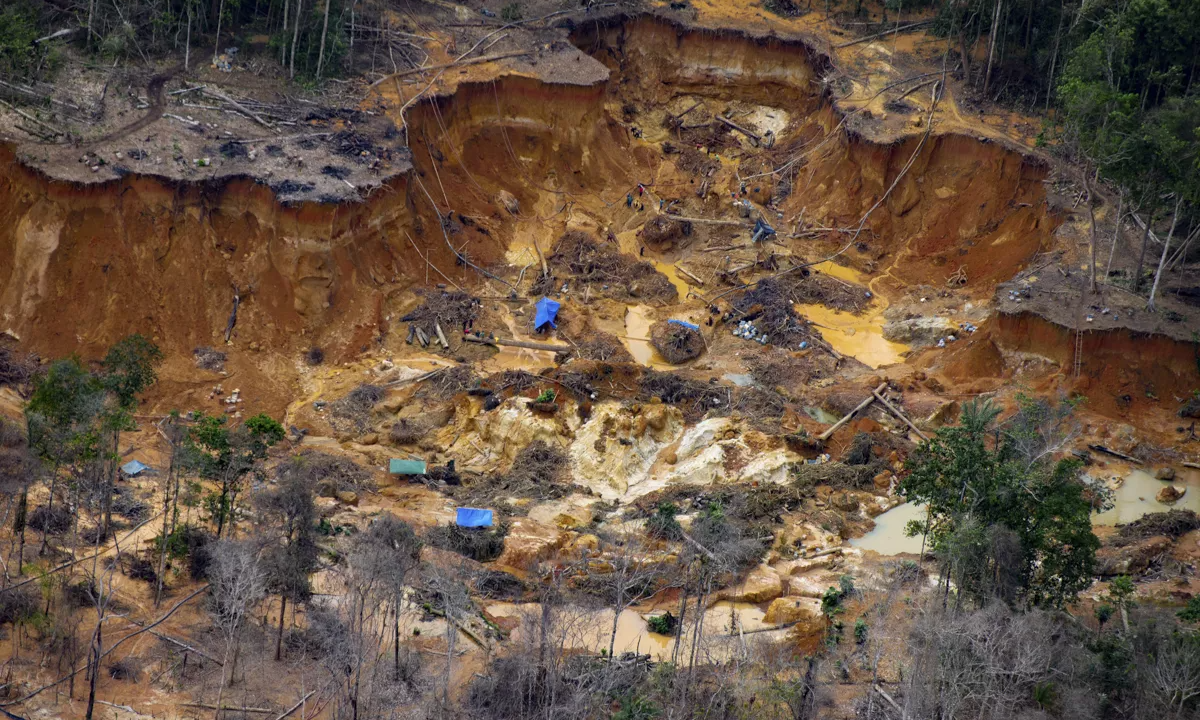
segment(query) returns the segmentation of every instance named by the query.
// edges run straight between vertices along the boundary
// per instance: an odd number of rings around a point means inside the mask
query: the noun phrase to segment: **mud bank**
[[[280,204],[271,189],[246,178],[189,185],[133,175],[102,184],[82,185],[51,180],[18,164],[9,148],[0,148],[0,158],[10,169],[0,180],[0,326],[45,355],[92,354],[128,332],[148,334],[169,351],[190,352],[195,345],[221,343],[236,286],[243,296],[235,336],[278,349],[321,343],[337,357],[352,353],[385,330],[382,289],[425,274],[425,263],[406,238],[412,237],[439,267],[454,268],[453,256],[440,237],[424,239],[437,225],[421,218],[405,178],[398,178],[359,204]],[[485,236],[465,231],[459,238],[476,257],[497,257],[501,251]]]
[[[660,146],[637,137],[634,128],[657,128],[668,103],[710,99],[739,104],[739,113],[776,109],[783,126],[768,163],[775,168],[805,152],[786,172],[755,177],[744,190],[755,202],[774,203],[781,228],[806,223],[835,228],[851,225],[887,191],[922,140],[916,136],[895,144],[872,143],[861,129],[850,132],[820,80],[828,61],[801,42],[686,29],[662,19],[644,18],[581,25],[572,39],[611,71],[607,82],[554,83],[521,74],[459,85],[455,93],[415,103],[407,117],[414,168],[355,204],[280,204],[270,189],[247,178],[191,185],[132,175],[102,184],[79,185],[55,181],[20,166],[10,149],[0,150],[11,171],[0,180],[0,325],[43,354],[92,353],[134,330],[151,335],[169,351],[189,352],[196,345],[218,343],[229,315],[234,286],[245,294],[234,336],[280,350],[320,343],[342,360],[387,331],[386,293],[419,282],[438,282],[421,255],[463,284],[479,277],[457,266],[439,223],[463,254],[482,266],[498,261],[518,237],[528,233],[548,244],[571,225],[619,231],[637,228],[650,214],[626,212],[621,201],[637,183],[657,178],[654,191],[662,201],[700,196],[704,214],[727,213],[728,198],[755,169],[748,156],[730,153],[711,187],[691,179]],[[1047,242],[1055,223],[1045,206],[1040,162],[1000,145],[964,135],[932,135],[849,254],[858,266],[885,273],[892,284],[940,284],[961,265],[968,277],[968,290],[982,294],[1011,275]],[[844,243],[845,234],[816,239],[814,251]],[[515,197],[518,208],[506,208],[501,191]],[[637,122],[618,117],[632,104]]]
[[[1176,411],[1175,398],[1187,398],[1200,383],[1200,366],[1197,343],[1179,341],[1161,334],[1148,334],[1119,329],[1085,331],[1082,336],[1080,375],[1072,387],[1088,398],[1088,408],[1108,416],[1122,416],[1152,409]],[[1034,314],[1022,313],[998,313],[994,320],[994,341],[1003,349],[1040,355],[1056,363],[1067,373],[1073,372],[1076,349],[1076,332]]]

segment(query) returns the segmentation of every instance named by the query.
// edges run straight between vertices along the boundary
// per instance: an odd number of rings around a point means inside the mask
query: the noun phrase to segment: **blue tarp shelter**
[[[690,330],[695,331],[700,331],[699,325],[688,322],[683,320],[675,319],[668,320],[669,324],[673,324],[684,327]]]
[[[136,460],[133,460],[121,466],[122,473],[130,477],[135,477],[149,468],[150,467],[141,462]]]
[[[758,218],[755,223],[753,232],[752,241],[756,243],[776,234],[776,230],[760,218]]]
[[[389,473],[395,475],[422,475],[426,474],[426,463],[421,460],[408,460],[393,458],[389,460]]]
[[[534,329],[540,331],[548,323],[553,329],[557,327],[555,320],[558,312],[561,306],[559,302],[544,297],[535,304],[536,311],[534,323]]]
[[[456,513],[456,524],[461,527],[492,527],[493,523],[493,511],[489,509],[463,508],[457,508]]]

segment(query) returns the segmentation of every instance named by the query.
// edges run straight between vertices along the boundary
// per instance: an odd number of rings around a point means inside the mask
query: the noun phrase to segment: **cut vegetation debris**
[[[449,349],[448,338],[459,337],[464,332],[470,329],[479,314],[480,301],[464,292],[456,291],[428,291],[425,296],[425,300],[416,308],[400,319],[410,324],[405,339],[410,343],[416,342],[425,347],[432,345]]]
[[[554,247],[550,263],[553,278],[542,278],[534,287],[536,293],[552,293],[558,291],[564,282],[573,282],[589,286],[591,294],[623,300],[633,300],[656,305],[678,301],[678,291],[668,278],[656,270],[652,264],[624,254],[613,244],[602,244],[586,233],[574,230],[563,235]]]
[[[700,331],[672,321],[658,321],[650,327],[650,343],[666,361],[672,364],[681,364],[697,358],[704,352],[705,343]]]

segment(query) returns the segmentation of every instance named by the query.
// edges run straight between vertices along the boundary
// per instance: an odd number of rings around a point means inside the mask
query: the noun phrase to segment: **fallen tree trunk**
[[[502,346],[507,346],[538,350],[557,352],[562,352],[571,350],[570,346],[500,338],[482,338],[471,335],[464,335],[464,340],[479,344]]]
[[[879,390],[875,390],[873,394],[891,413],[904,422],[924,441],[929,439],[907,416],[894,406],[883,396]]]
[[[879,393],[886,389],[886,383],[881,383],[869,396],[836,423],[818,436],[818,439],[823,442],[827,440],[835,432],[852,418],[856,414],[867,407],[876,400]]]
[[[370,87],[374,87],[390,79],[397,79],[410,75],[429,71],[440,70],[456,67],[528,55],[528,51],[500,53],[471,59],[416,68],[389,75],[373,82]]]
[[[756,143],[761,143],[761,137],[757,134],[721,116],[717,116],[716,119],[730,128],[739,132],[751,139]]]
[[[1138,464],[1143,464],[1142,461],[1134,457],[1099,444],[1088,444],[1089,449],[1114,456],[1124,460]]]

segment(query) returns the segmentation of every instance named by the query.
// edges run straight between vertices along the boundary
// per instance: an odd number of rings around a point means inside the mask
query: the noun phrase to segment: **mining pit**
[[[878,42],[839,51],[796,28],[770,36],[722,17],[597,11],[594,16],[544,28],[538,54],[429,78],[410,75],[364,88],[361,101],[400,130],[376,142],[392,159],[385,172],[288,186],[234,157],[208,178],[132,166],[120,174],[59,172],[30,145],[8,141],[0,154],[0,332],[15,353],[94,360],[119,338],[141,332],[162,348],[167,359],[127,441],[148,464],[162,466],[166,451],[153,423],[174,408],[246,417],[263,411],[284,423],[291,453],[309,449],[349,459],[371,473],[375,489],[321,500],[321,516],[334,527],[362,527],[383,511],[423,529],[452,523],[456,506],[493,507],[508,527],[499,555],[471,566],[509,575],[521,588],[537,584],[543,567],[573,556],[610,569],[613,553],[597,536],[645,527],[659,503],[676,503],[685,530],[711,498],[798,491],[777,508],[749,518],[770,537],[746,575],[713,593],[709,631],[739,653],[735,631],[811,642],[822,592],[841,575],[879,567],[897,553],[921,553],[921,539],[903,537],[904,522],[921,514],[895,493],[905,456],[921,436],[956,421],[962,402],[985,395],[1010,404],[1018,393],[1084,397],[1079,444],[1101,444],[1134,459],[1095,455],[1089,472],[1123,489],[1105,526],[1164,509],[1145,470],[1198,457],[1179,408],[1200,384],[1195,336],[1200,309],[1163,298],[1185,320],[1170,322],[1130,306],[1091,319],[1094,304],[1130,302],[1086,295],[1076,186],[1026,138],[1007,135],[958,111],[953,86],[880,88],[909,70],[888,64],[881,78],[858,77],[846,54],[858,49],[885,66],[891,55]],[[672,659],[677,643],[648,631],[645,618],[679,601],[668,593],[591,620],[577,647],[594,652],[609,646],[609,623],[617,627],[617,649]],[[506,597],[475,597],[487,624],[507,630],[464,649],[474,659],[457,669],[464,685],[487,653],[519,641],[537,594],[518,590]],[[419,458],[453,474],[410,481],[386,472],[390,458]],[[561,303],[554,328],[534,331],[535,302],[544,297]],[[143,130],[89,149],[97,155],[151,143]],[[1197,507],[1200,477],[1180,467],[1181,507]],[[22,402],[15,388],[0,388],[0,412],[18,419]],[[408,619],[430,639],[445,634],[444,622]],[[130,483],[148,504],[160,503],[154,481]],[[879,386],[896,413],[877,402],[853,412]],[[525,475],[534,449],[554,460]],[[648,552],[668,557],[679,547],[663,539]],[[350,396],[363,385],[379,388],[377,397]],[[170,703],[138,694],[149,709]]]

